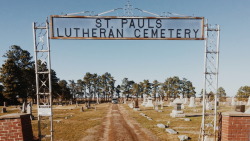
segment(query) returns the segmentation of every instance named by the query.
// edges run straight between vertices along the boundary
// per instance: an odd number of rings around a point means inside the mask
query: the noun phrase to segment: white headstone
[[[185,107],[183,103],[181,106],[182,111],[184,108],[185,110]]]
[[[177,137],[181,140],[179,141],[185,141],[189,139],[189,137],[185,135],[180,135]]]
[[[250,106],[250,97],[249,95],[248,101],[246,105],[249,106]]]
[[[7,113],[7,111],[5,107],[3,107],[1,111],[1,113]]]
[[[166,126],[165,125],[160,123],[161,124],[157,124],[157,127],[161,128],[165,128]]]
[[[32,114],[32,107],[30,103],[27,105],[27,114]]]
[[[195,103],[195,99],[196,98],[192,97],[190,99],[189,107],[196,107]]]
[[[164,102],[161,100],[160,102],[161,108],[162,110],[164,106]]]
[[[166,129],[165,131],[171,134],[175,134],[179,133],[174,130],[169,128],[170,129]]]
[[[184,102],[179,98],[177,98],[172,102],[176,104],[178,103],[182,104]]]
[[[146,103],[145,107],[154,107],[152,100],[152,98],[150,96],[147,100],[147,105]]]
[[[250,114],[250,106],[244,113]]]
[[[234,106],[236,105],[235,98],[233,96],[232,99],[231,105]]]
[[[154,108],[157,112],[159,110],[158,103],[159,102],[155,102]]]
[[[206,105],[206,110],[212,110],[213,108],[211,102],[207,102]]]
[[[147,103],[147,96],[143,95],[143,101],[142,105],[145,106]]]
[[[183,95],[180,95],[180,100],[184,99],[183,98]]]
[[[23,102],[22,109],[22,113],[26,113],[26,102]]]
[[[184,98],[184,104],[188,104],[188,98]]]

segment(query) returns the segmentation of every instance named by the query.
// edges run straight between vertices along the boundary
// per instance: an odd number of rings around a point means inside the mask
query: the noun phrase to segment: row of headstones
[[[26,107],[26,102],[25,104],[24,102],[22,107],[19,107],[19,108],[22,114],[23,113],[32,114],[32,103],[28,103]],[[6,109],[7,105],[5,101],[4,104],[4,106],[1,111],[1,113],[7,113],[7,107]]]
[[[190,100],[190,102],[188,98],[184,98],[181,96],[180,98],[176,98],[174,101],[177,99],[181,101],[181,103],[187,105],[188,103],[189,102],[188,108],[189,107],[196,107],[195,98],[196,97],[191,97]],[[152,101],[152,98],[150,97],[146,98],[148,97],[143,97],[143,101],[142,105],[146,107],[153,107],[154,105]],[[248,102],[238,101],[236,103],[235,98],[232,98],[231,106],[232,104],[232,106],[239,105],[243,105],[250,106],[250,97],[249,95]],[[206,108],[207,110],[211,110],[212,108],[212,102],[207,102],[206,104]],[[175,103],[174,102],[170,102],[169,106],[174,106]],[[224,105],[227,103],[225,102],[221,102],[222,105]],[[163,101],[159,101],[161,102],[159,103],[163,105]],[[200,104],[202,105],[202,101]],[[184,108],[184,105],[183,106]]]
[[[250,106],[250,95],[247,102],[240,101],[236,101],[235,98],[232,98],[231,106],[232,104],[232,106],[239,105],[243,105]]]

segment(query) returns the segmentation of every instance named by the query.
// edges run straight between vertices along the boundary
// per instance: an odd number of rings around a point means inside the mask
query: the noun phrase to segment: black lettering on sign
[[[114,38],[113,30],[111,29],[110,28],[109,34],[109,38],[112,37]]]
[[[154,28],[154,27],[150,25],[150,20],[152,19],[148,19],[148,28]]]
[[[134,20],[132,19],[131,19],[129,28],[131,28],[133,26],[135,28]]]
[[[102,26],[101,21],[101,19],[97,18],[96,21],[96,27],[99,28]]]
[[[176,36],[177,38],[181,38],[181,32],[180,34],[181,29],[177,29],[176,32]]]
[[[194,28],[193,30],[195,33],[195,38],[197,38],[197,34],[199,30],[200,29],[195,30]]]
[[[96,32],[97,28],[92,28],[92,37],[97,37]]]
[[[138,19],[138,27],[143,28],[144,26],[144,21],[145,23],[144,19]],[[140,23],[140,21],[141,21],[141,22]]]
[[[107,37],[106,36],[106,35],[105,32],[106,34],[106,29],[102,28],[100,28],[100,37]],[[102,35],[103,35],[104,36],[102,36]]]
[[[86,33],[87,36],[88,38],[89,36],[89,29],[87,29],[87,32],[84,31],[84,29],[82,30],[83,36],[84,38]]]
[[[150,30],[152,31],[151,36],[151,38],[155,38],[154,37],[158,38],[158,29],[153,30],[155,29]]]
[[[57,28],[57,37],[63,37],[65,36],[61,36],[59,33],[59,28]]]
[[[144,29],[144,38],[148,38],[148,29]]]
[[[172,31],[175,29],[168,29],[170,32],[170,38],[172,38]]]
[[[161,38],[167,38],[163,35],[165,35],[165,29],[161,29]]]
[[[76,37],[78,37],[78,30],[80,30],[80,28],[74,28],[76,33]]]
[[[162,26],[161,19],[157,19],[156,22],[156,26],[157,28],[161,28]]]
[[[123,29],[123,27],[125,26],[123,25],[128,23],[127,19],[122,19],[122,20],[121,24]]]
[[[71,28],[69,28],[69,34],[67,34],[67,29],[65,27],[65,36],[70,37],[71,37]]]
[[[191,30],[189,29],[185,29],[184,38],[190,38],[190,36]],[[188,35],[188,36],[187,37],[187,35]]]
[[[124,38],[123,37],[123,29],[121,29],[121,32],[118,28],[117,31],[117,36],[118,38],[120,34],[120,37]]]
[[[135,37],[138,38],[140,37],[140,29],[135,29],[134,34]],[[137,35],[137,33],[138,33],[138,34]]]
[[[107,24],[107,28],[109,28],[109,20],[111,19],[105,19],[107,23],[105,24]]]

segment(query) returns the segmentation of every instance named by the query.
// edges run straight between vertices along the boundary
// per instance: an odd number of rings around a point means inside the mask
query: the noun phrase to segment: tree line
[[[82,78],[77,80],[76,82],[73,80],[65,81],[67,80],[61,80],[56,76],[56,72],[52,68],[51,72],[52,88],[52,95],[54,100],[59,101],[64,101],[80,99],[89,99],[87,100],[95,99],[97,103],[104,101],[110,100],[114,97],[124,97],[128,98],[133,97],[143,97],[143,95],[147,95],[152,97],[155,99],[159,97],[168,100],[169,98],[186,97],[188,98],[196,94],[195,88],[191,82],[185,78],[181,79],[177,76],[167,78],[164,82],[159,82],[157,79],[152,82],[146,79],[141,82],[136,83],[136,82],[127,78],[123,79],[120,85],[115,85],[116,80],[114,78],[111,74],[107,72],[101,75],[94,73],[87,72]],[[20,46],[14,45],[2,56],[6,59],[2,65],[0,69],[0,103],[6,101],[10,104],[19,104],[18,98],[26,102],[28,97],[36,101],[36,93],[35,70],[35,65],[31,55],[27,50],[23,50]],[[250,86],[245,86],[240,88],[236,96],[239,98],[247,98],[250,94]],[[42,61],[38,60],[38,69],[47,70],[47,66]],[[219,91],[224,98],[226,95],[224,88],[219,88]],[[39,75],[39,79],[43,80],[47,78],[47,77],[43,75]]]

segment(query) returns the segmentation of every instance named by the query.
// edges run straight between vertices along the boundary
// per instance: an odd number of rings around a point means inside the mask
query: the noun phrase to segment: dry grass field
[[[80,112],[80,107],[84,105],[79,105],[77,108],[75,105],[63,106],[54,106],[54,120],[54,139],[57,141],[76,141],[83,140],[85,136],[93,135],[99,135],[103,133],[98,133],[100,126],[104,121],[111,103],[102,103],[104,104],[92,105],[92,106],[97,108],[88,109],[84,109],[84,112]],[[164,106],[161,112],[156,111],[151,108],[147,108],[140,106],[141,111],[135,111],[126,104],[120,104],[129,116],[129,117],[133,119],[139,123],[141,127],[149,129],[152,133],[156,135],[160,140],[165,141],[178,141],[178,135],[186,135],[192,139],[190,140],[197,140],[199,136],[200,127],[201,121],[201,116],[190,116],[185,118],[191,118],[191,121],[185,121],[184,118],[174,118],[170,117],[170,114],[173,109],[173,107]],[[189,108],[187,105],[183,111],[186,115],[201,115],[202,106],[198,106],[194,108]],[[32,121],[33,134],[37,137],[38,131],[37,122],[37,113],[36,104],[33,107],[33,115],[35,116],[35,120]],[[177,131],[179,133],[176,135],[172,135],[168,133],[164,129],[158,128],[156,125],[160,123],[167,125],[169,122],[169,127]],[[17,113],[21,111],[14,106],[8,106],[7,109],[8,113],[0,113],[0,116],[6,114],[13,113]],[[232,111],[234,108],[230,106],[220,106],[217,111],[221,112]],[[152,118],[154,120],[150,120],[140,115],[141,112]],[[41,124],[43,129],[49,129],[45,124]]]

